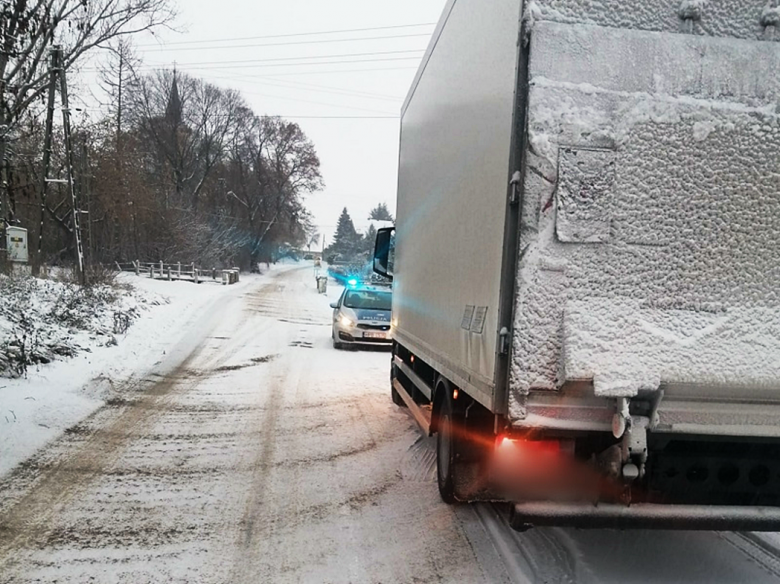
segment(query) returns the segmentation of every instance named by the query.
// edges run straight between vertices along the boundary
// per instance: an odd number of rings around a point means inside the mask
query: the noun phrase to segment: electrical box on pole
[[[27,229],[13,226],[8,226],[5,231],[6,233],[6,246],[9,262],[28,264],[29,255],[28,250],[28,236]]]

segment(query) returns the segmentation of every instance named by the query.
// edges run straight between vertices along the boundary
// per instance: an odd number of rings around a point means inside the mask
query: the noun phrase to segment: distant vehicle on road
[[[392,292],[387,288],[383,288],[355,285],[346,288],[337,302],[330,304],[334,311],[333,315],[332,336],[334,348],[341,349],[347,346],[388,346],[392,343],[391,326],[391,310]]]
[[[329,264],[328,269],[328,274],[335,280],[346,286],[354,286],[356,282],[363,282],[371,274],[368,272],[369,264],[348,263],[338,263],[336,264]]]

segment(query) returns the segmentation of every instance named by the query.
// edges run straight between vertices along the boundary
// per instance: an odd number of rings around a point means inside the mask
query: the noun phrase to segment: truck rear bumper
[[[528,502],[514,504],[510,518],[512,528],[521,531],[533,526],[561,526],[583,528],[627,528],[699,530],[780,531],[780,507],[768,507],[638,504],[628,506],[609,504]]]

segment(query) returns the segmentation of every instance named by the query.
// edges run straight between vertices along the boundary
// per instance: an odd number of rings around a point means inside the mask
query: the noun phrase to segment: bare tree
[[[235,188],[228,193],[244,207],[249,244],[250,264],[256,264],[270,236],[284,234],[304,242],[308,231],[312,229],[302,201],[303,196],[322,188],[322,181],[319,169],[319,160],[313,145],[297,124],[275,117],[245,117],[242,124],[242,131],[233,144],[230,167]]]
[[[114,74],[113,82],[121,78],[121,107],[116,92],[108,116],[89,127],[89,140],[84,142],[84,163],[79,169],[82,176],[89,176],[90,225],[95,260],[112,262],[132,259],[195,262],[205,265],[246,265],[277,256],[276,248],[305,246],[316,231],[302,201],[306,195],[322,186],[315,147],[297,125],[281,119],[256,116],[237,93],[221,89],[185,75],[161,72],[136,79]],[[19,218],[29,223],[36,208],[40,209],[40,194],[33,185],[40,181],[41,126],[29,112],[20,139],[12,143],[15,157],[12,191],[19,200]],[[43,255],[51,260],[64,259],[71,254],[72,229],[65,194],[54,188],[47,199]],[[52,155],[52,174],[56,175],[64,163],[63,146],[55,137]]]
[[[200,172],[196,180],[192,183],[190,196],[193,209],[197,211],[201,191],[207,179],[217,163],[223,160],[230,137],[237,131],[237,123],[240,112],[245,109],[243,100],[238,92],[231,90],[223,90],[206,83],[201,83],[196,86],[197,92],[197,98],[194,103],[195,109],[193,123],[196,132],[201,138],[198,151],[198,159],[200,163]]]
[[[224,158],[228,142],[237,129],[237,123],[240,111],[246,108],[240,95],[232,90],[224,90],[189,75],[168,71],[160,71],[141,79],[130,96],[132,100],[131,111],[135,125],[155,149],[155,163],[162,179],[168,173],[167,205],[187,205],[197,212],[201,191],[216,165]]]
[[[122,222],[122,218],[128,208],[132,211],[138,195],[136,191],[130,188],[130,184],[137,176],[129,177],[134,174],[132,167],[132,153],[128,152],[134,141],[124,130],[127,95],[131,86],[138,83],[138,76],[136,72],[141,63],[133,48],[131,37],[123,36],[108,44],[108,58],[99,70],[98,83],[109,99],[108,107],[109,117],[106,121],[113,129],[113,148],[103,143],[104,155],[113,161],[114,168],[109,171],[113,176],[113,180],[104,186],[104,192],[113,194],[113,201],[106,201],[104,207],[107,219],[111,222],[111,237],[108,246],[115,257],[122,246],[123,233],[130,233],[134,244],[135,256],[137,256],[139,247],[137,225],[137,218],[134,212],[130,214],[129,221]]]
[[[56,44],[62,47],[62,66],[66,71],[87,52],[117,37],[131,34],[169,24],[174,16],[168,0],[7,0],[0,4],[0,116],[0,160],[2,175],[0,203],[5,203],[6,193],[6,153],[7,145],[24,116],[45,91],[48,79],[48,50]],[[8,207],[4,204],[0,215],[4,220]]]
[[[131,39],[127,37],[121,37],[108,45],[109,55],[107,61],[100,67],[98,83],[109,98],[109,106],[110,115],[114,120],[114,127],[117,149],[121,151],[121,137],[125,120],[126,96],[130,84],[137,83],[138,79],[136,72],[141,63],[134,50]]]
[[[314,223],[310,221],[307,231],[307,238],[306,245],[308,250],[311,250],[312,246],[316,246],[320,243],[321,235],[317,227],[312,224]]]

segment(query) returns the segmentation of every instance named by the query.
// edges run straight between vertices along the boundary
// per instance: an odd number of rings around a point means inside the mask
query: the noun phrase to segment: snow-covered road
[[[151,374],[124,389],[124,399],[115,399],[17,469],[0,484],[0,583],[21,582],[233,583],[344,582],[780,582],[780,562],[767,544],[738,534],[587,531],[540,529],[517,535],[508,529],[499,508],[487,505],[450,508],[439,501],[435,485],[435,459],[431,440],[421,438],[408,414],[390,402],[388,382],[389,353],[331,349],[329,299],[316,294],[311,266],[274,271],[273,278],[229,292],[209,316],[199,321]]]

